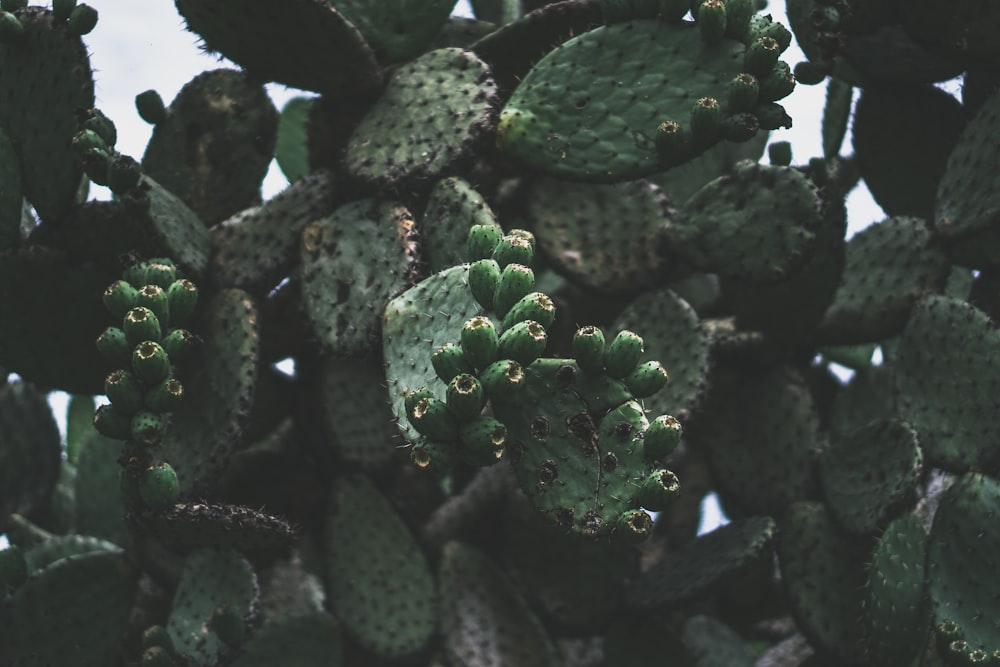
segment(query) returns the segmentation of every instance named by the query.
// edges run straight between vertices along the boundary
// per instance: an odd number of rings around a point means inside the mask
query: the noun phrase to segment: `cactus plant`
[[[970,1],[787,0],[788,29],[757,0],[474,0],[474,17],[451,16],[454,1],[174,0],[180,20],[223,65],[197,76],[166,104],[153,81],[136,82],[136,115],[155,127],[140,160],[124,153],[115,121],[97,108],[88,39],[102,24],[95,9],[74,0],[54,0],[51,8],[0,0],[0,575],[0,665],[78,664],[86,667],[362,664],[457,667],[712,665],[920,667],[1000,663],[994,520],[1000,491],[996,398],[998,233],[996,11]],[[781,102],[800,84],[828,83],[819,156],[794,156],[786,142],[768,143],[770,132],[792,124]],[[883,220],[847,239],[845,198],[862,181],[884,211]],[[699,532],[707,496],[718,498],[730,523]],[[260,184],[273,157],[290,183],[265,200]],[[50,391],[71,393],[62,447]],[[960,100],[931,85],[962,73],[966,85]],[[280,113],[265,85],[297,89]],[[91,184],[109,188],[111,200],[88,199]],[[809,60],[788,63],[793,39]]]

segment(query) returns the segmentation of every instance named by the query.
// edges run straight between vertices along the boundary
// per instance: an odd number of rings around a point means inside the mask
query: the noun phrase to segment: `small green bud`
[[[524,366],[530,365],[541,355],[547,345],[547,333],[545,328],[537,322],[531,320],[527,320],[518,323],[508,329],[499,338],[499,354],[502,358],[514,360]]]
[[[778,61],[771,72],[759,80],[759,100],[767,102],[772,102],[782,99],[790,94],[794,90],[795,84],[795,79],[790,70],[789,66],[784,61]]]
[[[786,141],[772,142],[768,147],[769,160],[771,165],[780,166],[789,166],[792,161],[792,151],[790,143]]]
[[[108,286],[103,295],[103,301],[106,307],[112,315],[118,318],[123,318],[129,310],[138,305],[138,290],[129,283],[123,280],[118,280]]]
[[[731,80],[728,88],[727,109],[730,114],[734,113],[750,111],[756,104],[759,92],[759,84],[755,76],[749,73],[744,72],[739,74]]]
[[[469,270],[469,286],[473,297],[485,310],[492,310],[494,295],[500,280],[501,272],[499,264],[494,259],[482,259],[471,263]]]
[[[118,153],[113,156],[109,162],[107,174],[108,186],[115,194],[121,194],[137,186],[142,176],[141,167],[137,161],[130,156]]]
[[[465,358],[461,346],[453,343],[449,343],[440,347],[433,353],[431,358],[432,364],[439,379],[446,384],[459,374],[472,372],[473,368]]]
[[[105,148],[110,151],[116,144],[117,140],[117,131],[113,121],[97,108],[85,111],[86,117],[81,124],[82,129],[91,130],[98,134],[106,144]]]
[[[605,358],[605,372],[612,378],[621,379],[630,373],[637,365],[644,348],[643,338],[628,330],[623,330],[618,334],[608,347]]]
[[[167,117],[167,111],[161,96],[154,90],[148,90],[138,94],[135,98],[135,102],[136,108],[141,118],[148,123],[153,125],[157,125],[165,121]]]
[[[91,32],[96,26],[98,19],[98,14],[97,10],[85,4],[81,4],[74,8],[69,17],[67,25],[69,32],[78,36],[82,36]]]
[[[88,150],[97,149],[108,155],[111,150],[107,143],[99,133],[92,129],[82,129],[74,135],[71,144],[78,156],[83,156]]]
[[[179,496],[179,483],[176,473],[168,463],[161,464],[147,468],[139,478],[139,492],[142,499],[148,508],[154,511],[164,510],[172,506],[177,500]]]
[[[82,154],[77,154],[86,176],[95,184],[104,186],[108,185],[108,169],[111,159],[111,155],[109,152],[96,148],[85,150]]]
[[[761,17],[761,21],[754,26],[754,31],[751,37],[751,43],[763,37],[769,37],[775,40],[778,44],[782,53],[790,46],[792,39],[792,33],[785,26],[778,22],[772,20],[768,17]]]
[[[96,341],[96,346],[102,357],[112,365],[125,365],[129,363],[131,351],[131,347],[128,342],[125,333],[122,329],[115,327],[109,327],[102,332]]]
[[[188,279],[173,280],[166,288],[172,325],[182,324],[194,311],[198,301],[198,290],[195,284]]]
[[[170,361],[166,352],[158,343],[150,341],[143,341],[137,345],[132,355],[132,368],[138,378],[148,384],[157,384],[167,377],[170,371]]]
[[[144,277],[144,281],[136,284],[154,284],[164,289],[168,289],[170,285],[177,280],[177,267],[171,259],[167,258],[155,258],[144,262],[140,262]]]
[[[130,428],[132,440],[138,443],[148,446],[153,446],[158,444],[167,426],[167,420],[164,415],[148,410],[141,410],[134,414],[130,423]]]
[[[534,286],[534,272],[528,267],[521,264],[507,264],[502,270],[493,298],[493,310],[500,316],[505,315],[515,303],[530,292]]]
[[[536,240],[534,234],[529,231],[521,229],[511,229],[509,235],[510,236],[519,238],[528,242],[533,252],[536,250]]]
[[[794,77],[797,82],[806,85],[817,85],[826,79],[830,72],[829,67],[809,61],[804,61],[797,64],[794,69]]]
[[[650,536],[653,526],[653,521],[647,513],[641,510],[628,510],[619,517],[612,535],[613,539],[625,544],[637,544],[643,542]]]
[[[27,561],[21,548],[15,545],[10,545],[0,551],[0,593],[6,588],[16,588],[26,581],[28,577]]]
[[[727,25],[727,18],[726,7],[723,0],[705,0],[700,3],[697,15],[697,21],[703,39],[708,43],[717,43],[725,36]]]
[[[127,371],[120,369],[111,373],[106,377],[104,385],[105,394],[114,406],[116,411],[124,415],[132,415],[142,407],[143,401],[143,387],[136,377]]]
[[[198,342],[196,337],[189,331],[185,329],[174,329],[167,334],[160,343],[168,355],[172,364],[176,365],[182,363],[196,347]]]
[[[669,120],[660,123],[655,137],[657,151],[661,167],[665,169],[681,163],[686,160],[691,150],[692,136],[675,121]]]
[[[667,372],[658,361],[648,361],[639,365],[623,378],[624,383],[634,398],[646,398],[653,395],[665,386],[669,378]]]
[[[53,0],[52,7],[55,22],[62,22],[67,21],[77,4],[77,0]]]
[[[425,398],[434,398],[434,395],[428,387],[421,387],[413,391],[404,391],[404,407],[405,413],[409,416],[413,411],[418,403]]]
[[[509,399],[517,395],[526,384],[526,380],[523,367],[516,361],[507,359],[494,362],[480,373],[480,382],[490,399],[501,400]]]
[[[122,326],[129,344],[134,346],[143,341],[159,341],[163,333],[158,319],[152,310],[142,306],[138,306],[129,310],[124,317]]]
[[[667,415],[661,415],[650,423],[643,436],[644,458],[648,461],[662,460],[671,454],[679,444],[682,434],[682,428],[680,424],[674,417]]]
[[[553,322],[555,318],[555,306],[550,297],[540,292],[534,292],[524,296],[509,309],[502,322],[502,329],[507,330],[519,322],[532,320],[537,322],[547,329]]]
[[[792,128],[792,120],[781,105],[774,102],[767,102],[757,105],[752,111],[753,115],[757,118],[760,128],[768,131],[780,128]]]
[[[756,136],[760,128],[759,122],[754,114],[745,112],[735,114],[728,117],[723,121],[722,134],[727,140],[735,142],[744,142]]]
[[[508,433],[506,427],[496,419],[488,416],[480,416],[475,419],[464,424],[460,427],[459,434],[460,445],[458,449],[459,458],[465,463],[475,466],[487,466],[495,464],[503,457]]]
[[[461,331],[461,344],[464,356],[476,369],[483,369],[496,360],[499,348],[499,340],[496,329],[492,321],[487,316],[477,316],[465,322]]]
[[[706,97],[698,100],[692,108],[690,121],[692,134],[696,142],[706,144],[714,140],[719,133],[722,119],[722,110],[717,100],[711,97]]]
[[[131,436],[131,416],[118,410],[112,405],[102,405],[96,411],[94,416],[93,423],[97,431],[106,437],[118,440],[128,440]]]
[[[421,434],[436,440],[453,440],[456,436],[458,423],[448,408],[446,403],[434,397],[426,397],[418,400],[407,416],[412,426]]]
[[[25,36],[25,31],[23,26],[19,19],[13,13],[6,11],[0,11],[0,41],[13,44],[19,43],[23,41]]]
[[[579,367],[587,374],[596,374],[604,371],[605,357],[605,338],[603,332],[596,326],[583,326],[575,332],[572,344],[573,355]]]
[[[411,450],[411,459],[418,468],[439,474],[443,474],[447,472],[453,467],[455,458],[455,447],[453,442],[440,442],[425,439],[415,444]]]
[[[456,376],[449,382],[446,392],[446,404],[456,418],[463,422],[474,418],[481,414],[485,401],[485,392],[477,377],[470,374],[464,373]]]
[[[503,235],[501,228],[497,225],[473,225],[469,230],[467,241],[467,248],[468,258],[470,262],[482,259],[487,259],[492,257],[494,250],[499,243]]]
[[[511,264],[520,264],[529,267],[533,259],[533,248],[530,242],[522,236],[509,235],[505,235],[498,244],[493,253],[493,258],[502,269]]]
[[[168,325],[171,321],[168,297],[166,292],[159,285],[148,284],[139,289],[137,295],[137,306],[144,307],[152,311],[160,324],[161,328]]]
[[[748,46],[744,59],[744,69],[753,75],[765,76],[771,72],[778,61],[782,51],[777,41],[771,37],[765,37],[759,38]]]
[[[148,409],[155,412],[170,412],[174,410],[180,402],[184,395],[183,385],[177,379],[168,377],[147,391],[143,399],[144,406]]]
[[[662,469],[653,471],[643,482],[638,494],[638,500],[644,508],[655,512],[666,511],[680,493],[681,485],[676,475],[668,470]]]

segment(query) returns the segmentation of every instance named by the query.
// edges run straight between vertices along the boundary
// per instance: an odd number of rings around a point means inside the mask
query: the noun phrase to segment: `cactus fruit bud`
[[[464,356],[476,369],[484,369],[497,359],[499,347],[499,338],[493,322],[487,316],[478,316],[466,321],[461,331],[461,344]]]
[[[151,89],[138,94],[135,98],[135,106],[141,118],[148,123],[152,125],[156,125],[165,121],[167,117],[167,110],[161,97],[156,91]]]
[[[28,576],[27,562],[21,547],[14,545],[10,545],[0,551],[0,592],[6,588],[15,588],[27,580]]]
[[[720,130],[722,115],[722,108],[716,99],[711,97],[705,97],[698,100],[692,109],[690,121],[692,133],[696,142],[709,143],[716,138]]]
[[[55,22],[64,22],[69,18],[77,3],[76,0],[53,0],[52,7]]]
[[[72,141],[72,145],[78,156],[82,156],[91,150],[96,149],[109,155],[110,149],[107,143],[99,133],[92,129],[85,128],[76,133],[73,137]]]
[[[521,388],[525,386],[526,381],[523,367],[518,362],[508,359],[496,361],[480,373],[480,381],[489,397],[493,399],[503,400],[515,396]]]
[[[171,322],[168,296],[164,289],[157,285],[150,284],[144,286],[138,290],[137,299],[137,306],[145,307],[152,311],[162,328]]]
[[[92,148],[81,152],[78,156],[85,173],[90,180],[95,184],[104,186],[108,185],[107,174],[111,156],[109,152],[98,148]]]
[[[96,346],[102,357],[112,365],[123,365],[129,362],[131,349],[123,330],[116,327],[109,327],[102,332],[96,341]]]
[[[469,261],[473,261],[492,258],[493,252],[503,236],[502,230],[496,225],[473,225],[469,230],[467,241],[467,251]]]
[[[502,329],[507,330],[519,322],[532,320],[537,322],[547,329],[553,322],[555,318],[555,306],[550,297],[540,292],[534,292],[524,296],[507,311],[502,323]]]
[[[433,439],[444,440],[453,440],[457,431],[457,423],[445,402],[432,396],[421,398],[408,413],[408,419],[415,429],[421,434]]]
[[[442,382],[449,383],[455,376],[470,372],[474,369],[465,358],[461,346],[454,343],[448,343],[438,348],[431,357],[432,364],[438,377]]]
[[[177,278],[177,270],[176,266],[172,260],[168,258],[156,258],[145,262],[140,263],[140,269],[143,273],[144,279],[140,284],[154,284],[166,290]]]
[[[117,141],[117,130],[112,120],[97,108],[87,110],[85,119],[81,123],[81,128],[87,130],[91,130],[99,135],[105,143],[105,148],[109,150],[115,146]]]
[[[830,72],[828,67],[808,61],[804,61],[797,64],[794,69],[794,77],[796,81],[805,85],[817,85],[826,79]]]
[[[629,374],[637,365],[644,348],[643,338],[628,330],[622,330],[608,346],[605,358],[605,370],[610,377],[620,379]]]
[[[547,343],[547,333],[544,327],[536,321],[528,320],[516,324],[501,335],[499,341],[499,353],[502,358],[512,359],[524,366],[531,365],[543,352]]]
[[[529,231],[521,229],[512,229],[509,234],[509,236],[516,237],[526,240],[529,244],[533,252],[536,247],[536,240],[534,234]]]
[[[749,73],[760,76],[765,76],[771,72],[777,63],[782,51],[777,41],[771,37],[763,36],[754,41],[748,46],[744,59],[744,68]]]
[[[143,400],[145,407],[152,411],[161,412],[169,412],[175,409],[184,395],[183,385],[176,378],[167,378],[147,391]]]
[[[770,73],[759,79],[759,100],[771,102],[777,101],[787,96],[794,90],[795,84],[795,79],[786,63],[779,61]]]
[[[653,522],[650,516],[645,512],[641,510],[630,510],[623,513],[619,518],[613,533],[615,539],[627,544],[636,544],[645,541],[651,533],[653,526]]]
[[[530,292],[534,286],[534,272],[528,267],[521,264],[509,264],[503,268],[493,298],[493,308],[496,313],[501,316],[505,315],[515,303]]]
[[[131,436],[131,419],[129,415],[125,414],[118,410],[112,405],[102,405],[96,411],[94,415],[93,422],[94,426],[99,433],[109,438],[120,440],[128,440]]]
[[[728,89],[727,109],[730,114],[734,113],[750,111],[756,104],[759,92],[759,85],[756,77],[750,73],[744,72],[737,75],[730,83]]]
[[[143,341],[159,341],[162,336],[162,330],[158,319],[151,309],[141,306],[136,306],[128,311],[123,319],[122,329],[124,330],[126,338],[130,345],[135,345]]]
[[[132,417],[130,424],[131,437],[135,441],[143,445],[152,446],[158,444],[167,425],[167,421],[165,416],[159,413],[148,410],[141,410]]]
[[[169,508],[176,502],[179,496],[179,483],[176,473],[168,463],[161,464],[147,468],[140,477],[138,487],[141,498],[148,508],[154,511],[158,511]]]
[[[24,38],[25,32],[22,23],[14,14],[7,11],[0,11],[0,41],[7,43],[20,43]]]
[[[766,23],[756,29],[752,38],[751,43],[763,37],[769,37],[775,40],[778,44],[781,52],[784,52],[790,46],[792,39],[792,34],[785,26],[780,23],[769,20]]]
[[[530,242],[522,236],[512,235],[505,235],[498,244],[493,253],[493,258],[502,269],[511,264],[520,264],[526,266],[530,266],[533,258],[533,248]]]
[[[175,655],[175,650],[172,639],[164,626],[160,625],[152,625],[142,632],[141,645],[144,650],[155,646],[163,648],[170,655]]]
[[[458,420],[464,422],[479,416],[485,403],[485,394],[481,383],[474,375],[463,373],[456,376],[450,380],[446,392],[446,403],[449,409]]]
[[[158,383],[168,376],[170,369],[170,360],[166,352],[158,343],[151,341],[143,341],[137,345],[132,354],[132,367],[137,377],[148,384]]]
[[[438,473],[445,473],[453,466],[455,457],[454,446],[452,442],[439,442],[431,440],[424,440],[415,444],[411,450],[411,460],[420,469]]]
[[[67,25],[69,32],[78,36],[82,36],[87,34],[93,30],[97,23],[98,19],[98,14],[97,10],[85,4],[80,4],[72,10],[69,16]]]
[[[789,166],[792,161],[792,151],[790,143],[786,141],[772,142],[768,147],[768,152],[770,164],[777,166]]]
[[[698,8],[697,21],[701,30],[702,38],[709,43],[719,42],[725,35],[727,26],[727,18],[726,7],[723,0],[704,0]]]
[[[404,409],[407,415],[411,415],[417,404],[417,403],[426,398],[434,398],[433,393],[426,387],[421,387],[413,391],[404,392]]]
[[[175,329],[162,339],[161,345],[166,352],[170,359],[172,364],[176,365],[184,361],[197,344],[197,338],[187,330],[183,329]]]
[[[682,431],[681,425],[674,417],[667,415],[661,415],[650,423],[643,436],[644,456],[647,461],[655,461],[664,459],[674,451],[680,442]]]
[[[735,142],[743,142],[755,137],[760,128],[758,119],[751,113],[739,113],[726,118],[723,123],[723,135],[727,140]]]
[[[475,466],[487,466],[495,464],[503,457],[507,438],[507,429],[502,423],[492,417],[480,416],[460,427],[459,438],[461,445],[458,449],[459,458],[465,463]]]
[[[656,135],[656,143],[657,151],[661,165],[665,168],[681,163],[686,157],[690,150],[691,136],[675,121],[669,120],[660,123]]]
[[[573,355],[579,367],[587,374],[596,374],[603,371],[605,362],[605,338],[602,330],[594,326],[584,326],[577,330],[574,335],[572,345]]]
[[[674,473],[665,469],[660,469],[652,472],[643,482],[637,498],[642,506],[648,510],[657,512],[666,510],[681,492],[680,482]]]
[[[493,310],[494,296],[502,272],[499,265],[494,259],[482,259],[471,263],[469,270],[469,285],[473,297],[485,310]]]
[[[172,667],[176,664],[173,657],[162,647],[158,646],[152,646],[144,650],[141,656],[140,667]]]
[[[103,302],[111,314],[117,318],[123,318],[129,310],[138,305],[138,290],[129,283],[123,280],[118,280],[108,286],[103,295]]]
[[[122,194],[134,188],[140,181],[142,174],[141,168],[138,162],[130,156],[118,153],[114,155],[109,162],[107,173],[108,186],[115,194]]]
[[[111,373],[106,377],[104,385],[105,393],[118,412],[125,415],[132,415],[142,407],[143,401],[143,389],[140,382],[129,372],[119,369]]]
[[[657,361],[649,361],[639,365],[622,379],[634,398],[646,398],[653,395],[665,386],[669,379],[666,369]]]
[[[198,301],[198,290],[194,283],[185,279],[172,281],[166,289],[172,325],[181,324],[193,313]]]
[[[755,107],[752,112],[757,119],[760,128],[768,131],[783,128],[788,128],[792,127],[792,119],[781,105],[773,102],[766,102]]]

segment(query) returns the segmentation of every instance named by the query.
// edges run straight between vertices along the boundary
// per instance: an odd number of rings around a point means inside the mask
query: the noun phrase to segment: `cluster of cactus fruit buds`
[[[174,375],[176,365],[188,355],[195,343],[195,338],[188,330],[178,327],[194,312],[199,292],[191,281],[179,277],[174,263],[168,257],[136,262],[125,270],[122,279],[114,282],[104,291],[103,300],[108,312],[120,319],[121,325],[109,327],[97,338],[97,349],[110,364],[126,366],[113,371],[106,377],[104,388],[110,403],[99,408],[94,417],[94,426],[106,437],[124,441],[122,488],[128,507],[160,510],[169,507],[177,500],[179,489],[176,473],[167,462],[154,463],[154,452],[169,422],[169,414],[183,397],[183,385]]]

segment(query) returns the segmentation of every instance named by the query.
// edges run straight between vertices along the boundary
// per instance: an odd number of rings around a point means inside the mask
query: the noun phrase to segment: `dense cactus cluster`
[[[401,665],[437,667],[931,667],[999,664],[1000,431],[996,417],[1000,175],[993,165],[1000,128],[1000,11],[975,0],[787,0],[787,28],[758,0],[473,0],[474,18],[453,17],[454,0],[175,0],[182,21],[227,66],[195,76],[168,105],[147,81],[136,90],[136,113],[155,128],[141,160],[118,152],[116,124],[97,108],[85,35],[100,27],[94,8],[69,0],[42,7],[0,0],[0,535],[0,665],[110,667]],[[821,155],[795,164],[788,143],[768,143],[768,132],[792,125],[781,103],[797,84],[827,84]],[[887,217],[847,240],[845,196],[863,180]],[[700,535],[703,499],[714,492],[731,521]],[[275,158],[290,185],[265,202],[260,181]],[[278,112],[263,86],[271,81],[303,91]],[[62,441],[47,392],[71,393]],[[933,85],[963,75],[961,100]],[[781,60],[794,38],[808,61]],[[90,199],[90,184],[109,187],[111,200]],[[853,118],[853,148],[841,145]]]

